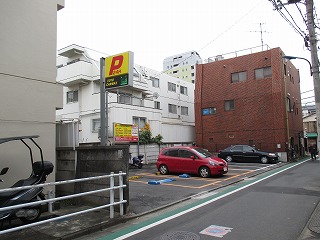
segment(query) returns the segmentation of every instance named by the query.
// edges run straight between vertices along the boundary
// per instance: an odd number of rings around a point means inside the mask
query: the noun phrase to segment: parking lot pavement
[[[157,171],[155,164],[144,165],[142,169],[130,169],[129,172],[130,209],[131,214],[138,214],[160,208],[181,201],[194,195],[200,194],[203,192],[209,192],[245,179],[281,166],[286,163],[271,164],[249,163],[230,163],[228,173],[222,176],[215,176],[208,178],[202,178],[196,175],[192,175],[188,178],[179,177],[181,174],[160,175]],[[150,184],[155,181],[160,182],[159,184]]]

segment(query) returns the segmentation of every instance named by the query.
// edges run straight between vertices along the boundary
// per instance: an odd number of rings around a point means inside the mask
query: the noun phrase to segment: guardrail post
[[[119,174],[119,188],[120,186],[119,191],[119,201],[121,202],[123,201],[123,178],[122,171],[120,171]],[[120,204],[120,215],[121,217],[124,213],[124,207],[123,203]]]
[[[111,188],[110,193],[110,217],[111,219],[114,218],[114,172],[111,172],[110,179],[110,190]]]
[[[49,213],[53,213],[53,201],[49,201],[51,202],[48,202],[48,211]],[[51,189],[52,190],[48,190],[48,199],[51,199],[55,197],[54,195],[54,191]]]

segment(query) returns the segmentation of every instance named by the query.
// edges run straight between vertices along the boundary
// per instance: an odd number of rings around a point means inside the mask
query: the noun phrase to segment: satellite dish
[[[160,95],[156,92],[153,93],[153,98],[157,99],[159,96]]]

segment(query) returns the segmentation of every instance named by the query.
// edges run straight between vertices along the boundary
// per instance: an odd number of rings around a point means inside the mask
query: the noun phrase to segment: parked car
[[[279,158],[277,154],[272,152],[262,151],[256,149],[250,146],[246,145],[233,145],[223,150],[219,150],[218,157],[225,159],[228,162],[234,161],[237,162],[260,162],[265,164],[268,163],[273,163],[278,162],[278,158]]]
[[[206,150],[199,147],[193,146],[178,146],[174,147],[163,148],[160,153],[156,164],[157,168],[162,175],[168,174],[169,172],[176,173],[183,173],[198,174],[204,178],[209,177],[212,175],[222,175],[228,173],[228,165],[226,161],[213,155]]]

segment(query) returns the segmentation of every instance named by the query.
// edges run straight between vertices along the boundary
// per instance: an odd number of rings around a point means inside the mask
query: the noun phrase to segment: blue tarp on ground
[[[153,185],[158,185],[162,183],[165,183],[175,181],[175,179],[169,178],[170,179],[156,180],[152,180],[147,183]]]

